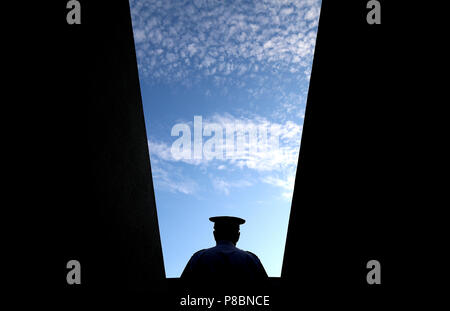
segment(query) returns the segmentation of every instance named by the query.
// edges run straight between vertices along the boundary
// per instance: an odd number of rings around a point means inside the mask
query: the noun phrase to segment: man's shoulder
[[[247,250],[248,251],[244,251],[247,253],[251,255],[252,256],[257,257],[257,255],[253,253],[252,252]]]
[[[222,248],[218,246],[213,246],[215,247],[205,248],[207,249],[202,249],[194,253],[191,258],[193,259],[197,259],[203,256],[204,255],[208,256],[209,255],[214,255],[217,253],[223,252]],[[257,255],[249,251],[234,247],[233,249],[233,253],[236,254],[241,254],[241,256],[244,256],[249,257],[257,261],[259,261],[259,259]]]
[[[213,251],[214,251],[214,247],[210,247],[212,248],[207,248],[199,250],[194,253],[191,258],[198,258],[205,254],[209,253]]]
[[[245,251],[249,256],[258,261],[259,261],[259,260],[258,256],[250,251]]]
[[[191,256],[194,257],[198,256],[202,254],[209,249],[202,249],[197,251]]]

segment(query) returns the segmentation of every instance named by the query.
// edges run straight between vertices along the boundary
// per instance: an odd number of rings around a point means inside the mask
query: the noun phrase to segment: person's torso
[[[205,278],[218,278],[229,279],[227,278],[253,280],[258,278],[262,274],[260,261],[255,255],[235,247],[232,243],[219,243],[217,246],[200,251],[192,258],[192,264],[193,272]]]

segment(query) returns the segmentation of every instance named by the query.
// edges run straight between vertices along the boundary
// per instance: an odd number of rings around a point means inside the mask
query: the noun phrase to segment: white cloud
[[[146,37],[145,32],[143,29],[136,29],[138,30],[134,31],[134,38],[136,43],[140,43],[145,41]]]
[[[148,140],[148,145],[151,157],[155,156],[163,160],[170,161],[174,161],[173,157],[172,156],[170,147],[166,143],[160,142],[152,141]]]
[[[252,186],[252,182],[245,180],[231,181],[227,181],[223,179],[219,178],[213,178],[212,181],[213,186],[215,190],[226,195],[229,195],[231,188],[239,188]]]
[[[178,166],[178,172],[175,165],[181,163],[201,168],[205,172],[212,168],[221,171],[241,170],[246,169],[255,173],[259,181],[281,189],[281,197],[289,199],[292,195],[296,171],[302,127],[294,122],[289,121],[283,124],[271,122],[264,117],[256,116],[251,118],[235,117],[227,113],[226,115],[215,115],[208,119],[203,119],[203,126],[212,123],[220,124],[223,128],[231,124],[240,124],[247,128],[252,127],[265,126],[273,129],[273,134],[280,137],[279,149],[254,153],[247,152],[259,146],[253,145],[247,139],[248,149],[240,151],[236,150],[233,158],[226,158],[226,152],[223,159],[186,159],[175,159],[171,152],[171,143],[152,140],[148,142],[152,163],[152,167],[156,165],[153,175],[157,185],[169,190],[187,194],[195,193],[199,186],[181,173],[182,168]],[[247,180],[232,181],[210,175],[211,182],[215,190],[227,196],[233,188],[248,187],[255,183]],[[259,144],[256,139],[252,143]]]
[[[295,177],[293,174],[283,178],[271,176],[268,176],[264,178],[263,179],[264,182],[275,186],[280,187],[286,190],[293,190],[294,187]]]
[[[306,12],[305,17],[305,19],[308,20],[315,20],[319,17],[320,11],[321,10],[316,7],[312,7]]]
[[[282,197],[286,199],[290,199],[292,198],[295,182],[295,172],[293,169],[292,171],[287,173],[287,175],[281,177],[273,176],[267,176],[263,178],[262,179],[263,182],[272,185],[280,188],[284,191],[281,194]]]
[[[176,192],[189,195],[195,194],[199,188],[198,184],[193,180],[183,174],[181,169],[174,166],[167,162],[163,163],[160,162],[159,159],[152,159],[152,174],[154,185],[156,189],[160,188],[172,192]]]
[[[228,125],[234,126],[239,125],[246,129],[253,128],[265,128],[270,129],[269,134],[279,138],[279,147],[265,151],[261,148],[263,143],[260,139],[251,140],[246,136],[246,149],[237,150],[236,146],[232,157],[225,155],[223,159],[207,159],[205,156],[200,159],[187,158],[175,159],[171,152],[171,143],[168,143],[154,140],[149,140],[148,144],[151,157],[156,157],[162,160],[170,162],[182,162],[192,165],[201,165],[208,166],[213,163],[217,167],[216,162],[220,161],[218,169],[223,169],[225,164],[229,167],[233,167],[242,169],[245,168],[261,172],[268,172],[272,171],[283,170],[297,165],[299,148],[302,130],[302,126],[291,121],[288,121],[283,124],[272,122],[263,117],[255,116],[252,118],[238,118],[226,113],[226,115],[215,115],[209,119],[203,120],[203,126],[213,123],[217,124],[226,130]],[[209,139],[204,137],[203,144]],[[226,141],[226,135],[223,140]]]

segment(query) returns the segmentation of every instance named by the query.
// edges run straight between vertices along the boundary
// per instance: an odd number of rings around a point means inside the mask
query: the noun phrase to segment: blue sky
[[[280,276],[307,95],[321,2],[317,0],[279,1],[228,1],[224,0],[172,1],[130,0],[134,35],[157,207],[165,267],[167,277],[179,277],[191,255],[198,250],[216,245],[212,233],[213,224],[207,218],[218,215],[240,216],[248,221],[241,228],[241,238],[237,246],[258,255],[270,276]],[[190,129],[189,139],[194,143],[194,116],[201,116],[204,131],[208,126],[217,130],[209,134],[203,131],[202,146],[206,149],[206,141],[221,136],[228,143],[226,126],[230,124],[259,129],[266,128],[278,142],[277,148],[262,149],[261,135],[255,141],[244,135],[245,148],[231,157],[226,150],[219,149],[221,140],[216,140],[212,151],[220,151],[223,156],[210,158],[202,154],[200,158],[187,157],[179,158],[174,153],[173,144],[180,136],[188,137],[188,131],[171,136],[173,126],[182,124]],[[257,135],[264,133],[258,130]]]

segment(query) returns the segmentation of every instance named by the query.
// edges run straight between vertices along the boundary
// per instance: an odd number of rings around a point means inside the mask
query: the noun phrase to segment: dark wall
[[[120,277],[125,282],[117,283],[117,287],[149,289],[164,277],[164,270],[149,158],[148,147],[141,98],[130,16],[126,1],[121,1],[116,8],[108,3],[109,23],[98,23],[99,27],[91,33],[97,40],[98,46],[91,47],[93,61],[90,77],[90,97],[87,114],[89,127],[92,131],[89,136],[91,159],[91,177],[94,202],[98,209],[98,216],[108,231],[105,237],[109,237],[106,252],[117,259],[125,269],[120,270]],[[90,12],[97,20],[99,15],[92,9]],[[102,6],[102,15],[106,9]],[[108,273],[108,269],[102,271]]]
[[[417,212],[413,207],[420,199],[410,192],[418,186],[414,169],[416,152],[411,114],[413,100],[409,97],[412,77],[410,57],[414,47],[407,24],[402,24],[403,11],[388,1],[382,1],[382,25],[368,25],[366,21],[366,1],[341,1],[323,0],[306,110],[305,120],[283,267],[282,278],[307,300],[316,300],[316,304],[325,305],[339,301],[354,302],[361,298],[374,303],[386,295],[395,294],[392,289],[410,285],[412,268],[407,261],[416,254],[413,245],[419,241],[410,219]],[[367,261],[377,259],[382,266],[382,286],[369,286],[366,281]]]
[[[51,190],[47,194],[54,212],[49,230],[49,238],[52,243],[49,255],[53,270],[58,267],[53,285],[72,290],[107,291],[113,289],[121,290],[160,291],[164,290],[163,282],[165,277],[147,141],[128,1],[80,1],[82,6],[82,25],[64,25],[66,11],[64,0],[60,8],[62,30],[53,37],[55,49],[50,52],[56,68],[54,74],[55,82],[48,90],[49,96],[54,97],[47,138],[49,149],[44,149],[50,157],[46,157],[52,177]],[[82,269],[82,286],[66,285],[66,262],[71,259],[79,259]]]

